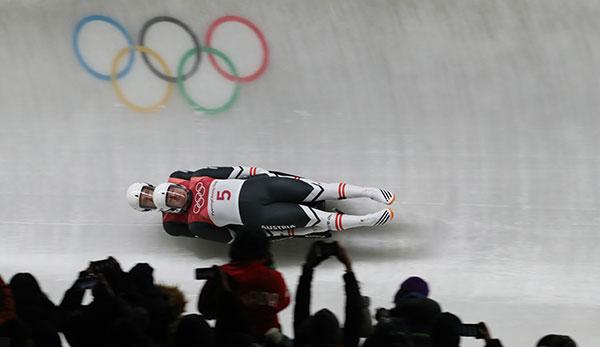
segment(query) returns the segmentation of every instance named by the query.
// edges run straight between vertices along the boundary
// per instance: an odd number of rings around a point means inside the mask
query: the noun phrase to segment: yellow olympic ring
[[[127,47],[120,50],[112,61],[111,78],[112,85],[119,100],[125,104],[129,108],[134,111],[141,112],[154,112],[159,111],[161,107],[166,105],[172,95],[174,87],[172,83],[167,83],[166,91],[162,98],[155,104],[148,106],[139,106],[128,100],[123,93],[118,83],[117,72],[120,61],[131,48]],[[167,76],[171,76],[171,71],[162,57],[155,51],[147,47],[137,45],[133,47],[137,51],[148,54],[157,60]]]

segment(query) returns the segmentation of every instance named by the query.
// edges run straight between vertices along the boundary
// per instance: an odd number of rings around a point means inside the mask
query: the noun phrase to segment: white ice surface
[[[207,242],[170,237],[162,231],[158,214],[140,214],[128,208],[123,195],[129,183],[140,180],[159,182],[175,169],[194,169],[209,165],[252,165],[286,171],[324,181],[340,181],[386,187],[397,193],[396,222],[385,227],[344,232],[335,236],[349,251],[364,294],[372,297],[373,307],[388,306],[401,280],[416,274],[428,280],[433,298],[467,322],[485,321],[506,346],[534,346],[538,338],[548,333],[571,334],[581,347],[599,344],[600,232],[600,118],[600,3],[596,1],[532,0],[484,1],[409,0],[149,1],[0,0],[0,273],[7,281],[15,272],[31,271],[56,303],[88,261],[114,255],[126,269],[141,261],[152,264],[158,282],[176,284],[186,293],[189,311],[194,311],[199,284],[192,277],[194,267],[226,262],[226,247]],[[164,110],[150,115],[131,112],[118,101],[109,82],[96,80],[79,66],[70,44],[74,25],[84,15],[105,13],[123,23],[135,40],[145,20],[158,15],[172,15],[189,24],[202,41],[211,20],[230,13],[250,18],[267,35],[272,61],[264,77],[243,87],[232,110],[214,117],[193,113],[176,91]],[[223,47],[245,74],[256,67],[261,57],[258,43],[239,25],[227,25],[215,34],[214,47]],[[342,267],[330,261],[319,268],[314,283],[313,309],[326,306],[343,315]],[[152,76],[138,55],[131,76],[121,80],[124,92],[139,103],[150,103],[158,99],[167,84]],[[81,34],[88,58],[104,73],[109,71],[112,52],[124,44],[102,25]],[[308,241],[298,240],[274,244],[275,256],[293,294]],[[217,77],[204,56],[202,76],[188,82],[200,102],[218,104],[231,91],[231,84]],[[185,50],[190,38],[165,25],[173,40],[163,39],[158,26],[148,39],[157,51]],[[377,209],[377,204],[360,200],[340,204],[351,211]],[[292,305],[279,315],[286,331],[290,334]],[[173,71],[179,55],[163,53]],[[478,346],[482,343],[466,340],[464,346]]]

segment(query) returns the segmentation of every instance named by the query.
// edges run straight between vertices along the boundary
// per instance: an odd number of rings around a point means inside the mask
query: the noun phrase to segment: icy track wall
[[[192,268],[226,261],[226,248],[210,243],[169,237],[161,229],[159,215],[135,213],[124,201],[124,191],[131,182],[142,180],[158,183],[175,169],[194,169],[208,165],[247,164],[286,171],[324,181],[339,181],[386,187],[397,193],[396,223],[378,229],[350,231],[334,237],[349,249],[364,294],[372,298],[372,307],[388,306],[401,280],[419,274],[430,282],[433,298],[467,322],[485,321],[507,346],[533,346],[539,337],[550,332],[571,334],[581,346],[597,344],[600,309],[597,298],[600,285],[599,218],[600,158],[599,147],[600,5],[594,1],[531,0],[521,1],[316,1],[14,1],[0,0],[0,212],[0,273],[5,279],[20,271],[31,271],[56,303],[88,261],[114,255],[126,269],[141,261],[152,264],[158,281],[178,285],[186,293],[189,311],[194,311],[199,283],[192,279]],[[234,83],[217,72],[206,54],[184,87],[197,104],[212,110],[227,105],[223,112],[197,112],[175,86],[155,76],[139,54],[118,84],[123,96],[137,106],[155,106],[152,112],[137,112],[117,97],[111,82],[97,79],[83,69],[74,52],[72,38],[77,22],[94,13],[119,21],[135,43],[145,22],[157,16],[171,16],[186,24],[202,44],[212,21],[229,14],[249,19],[264,34],[269,50],[268,68],[253,82]],[[227,55],[242,77],[259,70],[264,57],[260,39],[247,25],[227,21],[215,30],[212,46]],[[110,74],[112,61],[127,44],[123,34],[107,23],[94,21],[82,27],[78,42],[85,61],[98,72]],[[144,44],[159,54],[173,75],[183,55],[194,45],[189,33],[173,23],[158,23],[148,28]],[[313,309],[329,307],[343,317],[342,268],[329,260],[315,275]],[[293,294],[307,242],[293,241],[274,244],[275,256]],[[339,204],[349,212],[380,207],[363,200]],[[291,306],[280,315],[286,332],[291,332]],[[129,61],[125,52],[115,71],[122,71]],[[181,73],[189,72],[195,59],[190,56]],[[165,68],[152,56],[151,62],[159,72]],[[169,88],[173,90],[166,103],[160,102]],[[228,64],[217,58],[220,67],[230,72]],[[226,104],[238,88],[236,100]],[[466,340],[464,346],[481,344]]]
[[[167,105],[172,96],[175,83],[181,96],[193,110],[209,114],[216,114],[227,111],[235,102],[239,94],[240,84],[252,82],[261,76],[267,69],[269,60],[269,48],[263,33],[248,19],[237,16],[223,16],[214,20],[208,28],[202,44],[198,37],[190,27],[179,19],[168,16],[156,16],[144,23],[135,42],[126,28],[112,17],[101,15],[88,15],[78,22],[73,32],[73,49],[81,66],[94,77],[103,81],[110,81],[117,97],[121,103],[131,110],[137,112],[156,112]],[[214,48],[210,42],[214,40],[215,32],[228,23],[242,24],[253,32],[260,44],[260,57],[258,67],[248,74],[241,75],[232,60],[221,50]],[[191,94],[186,82],[197,73],[204,52],[214,71],[234,84],[228,98],[217,106],[200,105]],[[127,76],[134,64],[136,53],[140,53],[147,67],[155,77],[166,82],[165,91],[159,100],[149,105],[143,105],[130,99],[122,89],[119,80]],[[89,63],[86,56],[98,57],[108,52],[108,59],[113,51],[108,47],[117,45],[111,41],[112,37],[103,40],[89,35],[100,36],[97,30],[87,36],[88,45],[96,45],[95,52],[84,53],[82,39],[84,28],[98,22],[106,24],[123,35],[124,45],[113,56],[109,74],[100,72]],[[153,40],[185,48],[186,43],[181,40],[176,40],[172,30],[173,24],[188,35],[188,46],[193,47],[182,51],[173,71],[164,59],[155,49],[150,48],[149,39],[151,28],[164,23],[171,24],[171,29],[163,30]],[[129,84],[137,95],[147,96],[153,86],[148,77],[145,76],[135,83]],[[246,38],[235,35],[229,39],[233,50],[245,46]],[[177,54],[180,50],[169,47],[168,52]],[[208,76],[202,76],[199,81],[210,82]],[[246,56],[239,59],[243,63],[250,61]],[[217,59],[225,63],[226,68],[223,68]],[[210,90],[220,90],[218,85]],[[125,56],[127,62],[121,65]]]

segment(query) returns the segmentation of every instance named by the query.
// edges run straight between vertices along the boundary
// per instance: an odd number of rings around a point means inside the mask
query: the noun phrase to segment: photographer
[[[405,344],[411,344],[417,347],[422,346],[430,346],[431,342],[431,331],[433,323],[436,317],[441,311],[439,304],[435,301],[429,298],[429,288],[427,283],[421,277],[413,276],[406,279],[401,285],[394,297],[395,307],[389,310],[381,308],[377,310],[376,318],[378,322],[373,335],[366,340],[365,347],[376,346],[389,346]]]
[[[485,347],[502,347],[501,342],[497,339],[492,338],[487,326],[482,322],[475,324],[463,324],[457,316],[448,312],[444,312],[437,316],[433,324],[431,346],[434,347],[456,347],[460,346],[460,341],[461,337],[470,337],[485,340]]]
[[[119,276],[118,271],[120,267],[114,258],[110,258],[95,262],[91,262],[88,268],[80,273],[78,278],[71,287],[67,290],[59,307],[61,326],[66,339],[71,347],[86,346],[130,346],[143,345],[147,343],[147,338],[142,332],[149,319],[141,310],[135,310],[121,297],[116,294],[111,283],[108,279],[115,281]],[[94,300],[88,305],[81,305],[86,290],[91,290]]]
[[[269,242],[264,232],[247,230],[239,235],[231,245],[229,255],[231,261],[227,264],[209,269],[197,269],[197,278],[207,280],[200,293],[198,303],[198,311],[208,319],[216,319],[215,329],[216,337],[219,346],[244,346],[254,343],[267,343],[265,335],[268,331],[272,338],[273,329],[281,330],[277,313],[289,305],[290,300],[288,290],[281,273],[274,269]]]
[[[318,241],[312,244],[305,261],[299,281],[296,296],[296,303],[294,311],[295,346],[337,346],[354,347],[358,346],[360,333],[363,323],[362,309],[364,305],[358,284],[353,271],[351,262],[346,250],[336,242],[328,243]],[[325,308],[310,316],[311,286],[314,269],[324,260],[332,256],[336,258],[345,266],[346,271],[343,277],[345,285],[346,300],[345,313],[346,317],[343,330],[341,329],[337,317],[331,312]]]

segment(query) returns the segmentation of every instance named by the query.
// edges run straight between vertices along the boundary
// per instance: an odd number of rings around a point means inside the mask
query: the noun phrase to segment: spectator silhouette
[[[213,278],[209,278],[201,290],[198,302],[198,310],[208,319],[216,319],[215,328],[217,342],[219,346],[245,346],[255,342],[262,343],[265,339],[265,334],[274,328],[280,329],[277,313],[287,307],[290,301],[288,290],[281,273],[274,269],[269,241],[263,231],[248,230],[239,234],[232,243],[229,252],[230,262],[220,267],[213,267]],[[288,343],[286,339],[281,343]]]
[[[10,284],[16,305],[17,316],[22,322],[26,324],[31,331],[35,346],[47,346],[52,347],[57,346],[61,346],[60,338],[58,334],[58,308],[48,298],[42,291],[36,279],[29,273],[18,273],[12,277]]]
[[[461,335],[463,335],[463,325],[460,319],[455,315],[449,312],[445,312],[438,315],[433,323],[432,330],[431,347],[456,347],[460,346]],[[501,342],[497,339],[492,338],[490,333],[485,324],[482,322],[478,324],[478,332],[476,338],[485,340],[485,347],[502,347]]]
[[[461,320],[455,315],[451,313],[446,312],[439,314],[432,325],[432,347],[458,347],[460,344],[462,325]]]
[[[173,338],[172,347],[215,347],[214,331],[208,324],[203,317],[197,314],[189,314],[182,317],[179,321]]]
[[[132,346],[149,344],[147,337],[143,332],[147,327],[148,317],[144,310],[135,309],[122,297],[116,293],[126,294],[122,285],[117,293],[110,284],[123,285],[123,274],[115,259],[111,257],[105,261],[93,262],[86,270],[81,272],[78,279],[74,283],[66,292],[59,307],[61,328],[68,342],[71,347],[83,346],[87,347],[122,346]],[[94,299],[89,305],[82,305],[84,293],[90,288]]]
[[[426,281],[419,277],[413,276],[403,281],[399,289],[394,296],[394,308],[388,310],[381,308],[377,310],[376,318],[378,322],[375,328],[373,335],[369,337],[365,343],[365,347],[378,346],[405,346],[426,347],[431,346],[431,332],[433,323],[436,317],[441,311],[439,304],[435,301],[429,298],[429,287]]]
[[[429,298],[429,287],[426,281],[417,276],[413,276],[406,279],[401,285],[394,298],[395,307],[390,310],[390,315],[404,320],[417,346],[427,346],[429,343],[432,325],[436,317],[441,311],[440,305],[435,301]]]
[[[7,324],[12,321],[16,319],[16,309],[13,295],[10,286],[6,284],[0,276],[0,327],[7,331]]]
[[[137,296],[136,304],[143,308],[148,315],[149,323],[146,332],[153,342],[162,345],[167,341],[170,332],[169,327],[176,317],[171,317],[169,309],[168,296],[159,288],[154,284],[153,269],[148,263],[138,263],[128,272],[135,288]]]
[[[362,327],[363,319],[362,311],[363,301],[357,281],[353,271],[351,262],[346,250],[336,242],[328,243],[317,241],[311,245],[300,277],[296,294],[296,301],[294,311],[295,346],[336,346],[357,347],[359,342],[359,333]],[[331,256],[335,256],[341,263],[345,265],[346,271],[343,277],[345,285],[346,302],[345,309],[345,323],[342,330],[336,316],[327,309],[322,309],[310,316],[311,288],[314,268]]]
[[[11,288],[3,280],[0,275],[0,344],[6,344],[10,343],[10,347],[14,346],[17,347],[26,346],[28,347],[33,345],[33,341],[31,338],[31,333],[24,323],[17,319],[17,312],[15,302]]]

